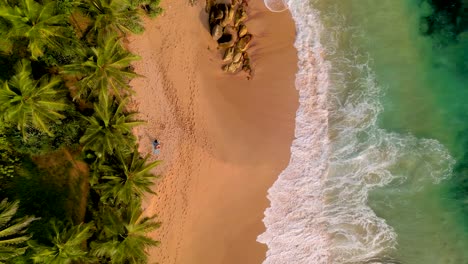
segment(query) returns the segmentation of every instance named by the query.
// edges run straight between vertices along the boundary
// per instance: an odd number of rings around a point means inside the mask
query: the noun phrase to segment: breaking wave
[[[296,114],[295,139],[292,144],[290,163],[267,193],[271,206],[266,209],[264,220],[266,231],[258,237],[258,241],[269,246],[264,264],[280,264],[293,263],[297,264],[386,263],[400,263],[391,256],[397,244],[397,233],[368,206],[368,196],[374,189],[398,182],[409,182],[416,185],[424,181],[438,182],[450,174],[454,161],[443,146],[435,140],[417,138],[411,135],[394,134],[378,127],[377,120],[383,109],[380,101],[383,91],[370,68],[371,60],[357,48],[351,49],[356,53],[343,52],[340,45],[353,46],[352,37],[344,38],[342,34],[360,34],[357,29],[347,28],[336,14],[322,14],[312,7],[321,1],[289,0],[288,5],[296,24],[297,32],[295,46],[298,52],[299,70],[296,76],[296,88],[299,92],[299,108]],[[323,21],[333,18],[335,25],[325,29]]]

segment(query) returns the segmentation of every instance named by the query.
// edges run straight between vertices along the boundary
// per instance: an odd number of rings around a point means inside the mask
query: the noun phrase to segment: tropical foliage
[[[31,237],[31,235],[27,234],[27,229],[31,222],[37,219],[29,216],[18,218],[16,216],[19,206],[19,201],[9,202],[5,199],[0,202],[0,264],[5,262],[2,262],[24,254],[28,247],[26,243]]]
[[[30,62],[26,60],[22,60],[16,66],[16,74],[9,81],[3,82],[0,88],[0,110],[2,113],[3,122],[9,122],[15,124],[25,137],[26,128],[31,126],[52,136],[52,134],[48,127],[48,123],[55,122],[65,117],[59,112],[67,107],[59,94],[60,90],[58,88],[61,84],[61,79],[58,77],[52,77],[44,76],[38,80],[32,79],[32,72]]]
[[[126,109],[132,92],[128,82],[137,75],[132,69],[131,63],[140,58],[125,49],[122,40],[130,33],[141,33],[143,29],[141,15],[156,16],[162,12],[157,0],[1,0],[0,9],[0,176],[0,195],[3,200],[0,204],[0,263],[146,263],[148,247],[158,245],[147,234],[161,225],[153,217],[142,216],[141,199],[146,193],[152,193],[151,186],[155,177],[151,172],[158,164],[140,156],[131,128],[143,123],[135,119],[135,114]],[[25,216],[25,211],[38,217]],[[17,202],[7,202],[6,197]]]
[[[76,150],[82,147],[79,142],[79,140],[86,128],[87,122],[81,113],[74,109],[72,105],[68,105],[71,107],[60,113],[66,117],[58,122],[53,122],[49,124],[48,128],[53,135],[52,137],[49,134],[33,128],[26,129],[26,141],[18,130],[11,128],[5,128],[5,136],[8,137],[8,144],[14,152],[24,155],[42,155],[64,148]]]
[[[144,122],[134,121],[133,118],[136,113],[125,113],[125,105],[129,98],[125,98],[119,105],[117,101],[108,102],[108,100],[104,100],[100,101],[100,104],[95,104],[94,107],[95,112],[92,116],[87,118],[89,125],[80,141],[84,146],[84,148],[94,151],[99,158],[106,154],[113,154],[115,149],[118,147],[123,148],[130,148],[134,143],[134,138],[131,129],[136,126]]]
[[[138,264],[143,263],[147,263],[147,254],[145,251],[147,247],[158,245],[160,243],[147,237],[147,233],[151,232],[160,226],[160,223],[154,221],[155,216],[148,217],[144,216],[139,202],[133,201],[127,206],[119,208],[105,206],[102,210],[100,216],[102,216],[100,222],[101,228],[99,228],[100,232],[96,241],[91,243],[92,254],[98,257],[106,259],[115,264],[122,263]]]
[[[78,89],[77,97],[84,95],[99,95],[102,101],[109,93],[110,88],[113,95],[120,99],[122,93],[127,93],[131,91],[127,81],[137,76],[130,67],[131,62],[139,59],[140,57],[132,54],[121,47],[119,39],[116,35],[111,35],[99,40],[99,46],[90,48],[88,54],[85,55],[86,59],[81,62],[71,64],[63,67],[63,73],[69,75],[76,77],[80,79],[77,83]]]
[[[153,18],[161,14],[163,10],[162,9],[159,5],[160,5],[160,0],[130,0],[130,4],[132,8],[141,8],[148,16]]]
[[[7,128],[5,123],[0,123],[0,179],[7,178],[12,178],[16,173],[17,168],[20,163],[20,156],[13,148],[12,144],[11,144],[6,132]]]
[[[32,258],[35,263],[60,264],[65,264],[74,263],[74,261],[91,262],[93,259],[84,248],[85,243],[92,235],[92,230],[93,224],[91,223],[74,226],[64,229],[63,224],[53,221],[51,223],[53,230],[53,234],[50,239],[52,245],[33,245],[32,247],[35,251]]]
[[[123,0],[82,0],[80,6],[86,15],[92,19],[92,22],[88,31],[93,33],[100,37],[105,36],[111,33],[117,32],[125,36],[128,33],[142,33],[144,30],[141,19],[138,14],[138,11],[130,5],[129,1]]]
[[[101,198],[104,202],[110,200],[115,203],[125,204],[138,198],[140,198],[146,193],[154,193],[150,188],[156,176],[151,174],[151,170],[159,164],[159,161],[148,163],[147,161],[148,157],[141,158],[136,148],[132,153],[126,153],[122,151],[116,151],[115,155],[106,162],[106,164],[99,167],[98,171],[102,174],[101,178],[103,182],[95,187],[97,189],[101,192]]]
[[[32,59],[37,59],[44,54],[46,47],[60,49],[60,38],[63,38],[63,34],[66,22],[66,17],[62,14],[56,14],[56,1],[44,1],[42,4],[33,0],[20,0],[17,6],[2,5],[0,9],[0,17],[4,19],[3,33],[6,38],[11,39],[26,39],[28,50],[30,51]]]

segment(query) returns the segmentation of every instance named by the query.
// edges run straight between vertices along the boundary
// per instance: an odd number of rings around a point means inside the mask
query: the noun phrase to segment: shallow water
[[[434,0],[385,0],[309,1],[292,0],[288,3],[298,29],[296,44],[299,54],[299,72],[296,85],[300,93],[300,105],[296,121],[296,139],[293,143],[291,163],[268,193],[272,205],[265,213],[266,232],[258,239],[270,247],[265,263],[454,263],[468,263],[468,230],[467,226],[468,206],[468,166],[467,157],[468,105],[465,101],[468,94],[468,21],[461,9],[463,3],[445,1],[445,6]]]

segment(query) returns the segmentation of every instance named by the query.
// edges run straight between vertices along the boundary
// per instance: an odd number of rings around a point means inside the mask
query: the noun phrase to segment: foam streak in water
[[[326,103],[328,86],[328,74],[329,66],[321,56],[322,47],[319,38],[322,27],[316,15],[307,4],[296,0],[292,0],[288,4],[296,23],[297,33],[295,45],[298,51],[299,65],[299,71],[296,76],[296,87],[299,91],[300,104],[296,117],[296,124],[295,139],[291,148],[291,159],[289,165],[281,174],[269,191],[268,197],[272,204],[265,212],[264,222],[267,228],[266,232],[258,237],[258,241],[267,244],[269,249],[264,264],[278,264],[291,263],[300,264],[312,263],[317,264],[328,263],[328,241],[325,227],[320,221],[323,210],[323,176],[327,173],[328,147],[328,115]]]

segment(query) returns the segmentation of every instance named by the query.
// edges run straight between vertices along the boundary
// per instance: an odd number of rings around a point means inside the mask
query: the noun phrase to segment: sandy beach
[[[150,250],[150,263],[171,264],[258,264],[265,258],[266,246],[256,242],[256,237],[265,230],[262,221],[264,209],[268,207],[267,190],[288,163],[290,155],[290,147],[294,134],[294,119],[298,104],[297,92],[294,87],[297,60],[294,46],[295,28],[289,12],[273,13],[264,8],[263,1],[249,1],[247,28],[255,36],[249,51],[254,72],[253,80],[247,80],[244,74],[233,75],[222,72],[221,55],[208,31],[207,18],[202,0],[192,7],[188,1],[163,1],[164,14],[154,20],[146,20],[146,32],[142,35],[129,37],[130,50],[143,58],[134,64],[136,71],[146,77],[134,79],[131,83],[135,90],[134,104],[147,124],[135,130],[143,154],[151,154],[151,141],[156,138],[161,142],[161,154],[151,158],[163,160],[156,173],[162,176],[155,182],[154,190],[157,194],[146,197],[143,207],[148,215],[157,214],[163,226],[150,235],[161,241],[161,245]]]

